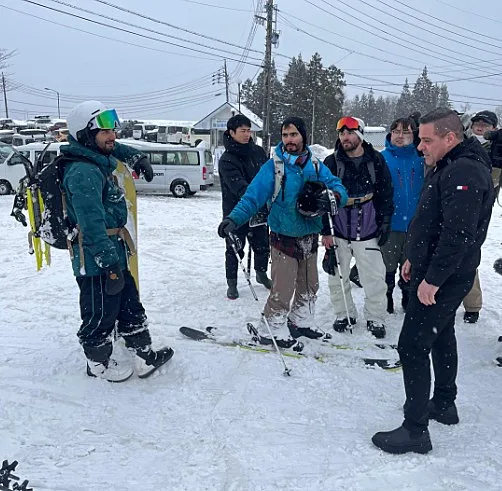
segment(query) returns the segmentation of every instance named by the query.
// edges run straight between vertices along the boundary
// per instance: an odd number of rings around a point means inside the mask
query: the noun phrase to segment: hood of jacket
[[[69,145],[61,145],[61,153],[68,157],[74,157],[76,161],[80,157],[84,159],[93,161],[105,174],[109,174],[113,172],[117,166],[117,160],[111,155],[108,156],[93,150],[79,143],[71,136],[68,137]]]
[[[389,151],[393,155],[399,158],[404,158],[412,156],[417,153],[416,147],[413,142],[403,147],[399,147],[391,143],[391,137],[390,133],[386,136],[385,143],[385,150]]]
[[[308,162],[312,158],[313,154],[308,146],[305,146],[305,150],[302,154],[298,155],[289,154],[289,153],[285,151],[283,143],[281,142],[276,146],[274,151],[279,158],[284,161],[285,164],[293,165],[294,166],[296,162],[299,157],[304,157],[304,162]]]
[[[437,167],[439,168],[447,164],[448,161],[454,161],[463,158],[468,158],[476,160],[487,167],[490,171],[492,166],[490,158],[488,154],[479,141],[475,137],[470,137],[461,142],[452,149],[438,162]]]
[[[223,143],[226,151],[228,152],[244,158],[251,156],[255,145],[253,140],[251,137],[248,143],[242,144],[234,140],[230,135],[228,130],[226,130],[223,135]]]

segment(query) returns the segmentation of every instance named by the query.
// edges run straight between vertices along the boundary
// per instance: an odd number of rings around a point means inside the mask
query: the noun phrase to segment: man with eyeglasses
[[[122,382],[131,377],[134,372],[141,378],[146,378],[171,358],[174,352],[170,347],[153,350],[146,314],[139,298],[138,288],[128,268],[128,258],[131,243],[126,227],[128,212],[124,192],[113,173],[117,166],[117,159],[129,163],[137,174],[143,174],[147,182],[153,179],[153,170],[146,156],[128,146],[117,143],[115,132],[120,123],[115,110],[106,108],[100,101],[86,101],[74,107],[68,115],[69,145],[61,146],[61,151],[65,158],[63,188],[69,224],[78,228],[78,237],[69,245],[74,275],[80,290],[79,300],[82,323],[77,334],[87,360],[87,375],[114,382]],[[112,356],[115,335],[122,338],[131,355],[130,361],[118,360]]]
[[[338,138],[334,153],[326,158],[324,162],[334,175],[339,177],[349,194],[348,204],[333,217],[334,230],[330,230],[329,220],[323,219],[322,243],[328,249],[337,247],[340,264],[341,282],[337,270],[331,271],[328,280],[330,294],[336,317],[333,325],[334,331],[343,332],[356,323],[357,313],[352,297],[349,278],[350,262],[353,256],[358,267],[360,281],[365,291],[364,313],[368,331],[377,338],[385,338],[386,332],[384,321],[386,298],[385,268],[380,250],[389,238],[391,218],[394,210],[392,180],[384,158],[368,142],[364,141],[364,121],[353,117],[343,117],[337,123]]]
[[[395,278],[397,270],[401,268],[406,259],[404,252],[407,232],[409,225],[417,207],[424,179],[424,163],[414,144],[414,134],[417,128],[414,121],[411,117],[397,118],[391,125],[390,132],[386,137],[385,148],[382,152],[392,177],[394,191],[393,200],[395,209],[391,222],[391,230],[388,241],[380,247],[386,269],[387,299],[387,313],[394,313],[393,291],[395,287]],[[400,277],[398,284],[402,292],[401,305],[405,311],[409,300],[409,286]]]

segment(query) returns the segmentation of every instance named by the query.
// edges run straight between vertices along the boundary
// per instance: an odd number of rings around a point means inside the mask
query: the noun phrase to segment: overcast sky
[[[17,51],[5,71],[16,88],[8,93],[10,116],[19,119],[38,114],[57,115],[56,93],[44,87],[59,91],[63,118],[74,104],[90,98],[97,99],[117,108],[122,118],[198,120],[225,101],[224,84],[212,84],[212,75],[222,68],[226,57],[231,84],[231,99],[236,100],[237,82],[256,76],[263,58],[266,28],[255,23],[255,10],[262,16],[264,0],[67,0],[0,0],[0,48]],[[278,10],[279,47],[273,50],[280,77],[284,74],[290,58],[301,53],[306,61],[317,51],[326,65],[334,64],[346,73],[346,95],[351,97],[372,87],[376,96],[399,94],[406,76],[413,83],[426,64],[432,81],[447,82],[451,98],[457,108],[468,102],[474,111],[502,105],[502,0],[427,0],[275,0]],[[243,63],[239,63],[248,40],[252,42]],[[0,105],[0,114],[5,114],[2,98]]]

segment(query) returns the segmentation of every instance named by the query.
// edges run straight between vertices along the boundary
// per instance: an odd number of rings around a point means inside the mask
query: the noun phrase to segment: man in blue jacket
[[[268,202],[269,208],[268,224],[270,228],[272,287],[263,312],[263,319],[258,328],[258,342],[271,345],[272,341],[265,322],[269,324],[279,347],[298,349],[300,345],[296,339],[301,336],[316,339],[330,336],[315,327],[313,317],[318,286],[317,251],[322,222],[320,216],[307,216],[298,209],[298,199],[304,190],[306,183],[319,182],[335,193],[341,207],[347,202],[347,194],[339,178],[335,177],[323,163],[313,156],[307,144],[307,130],[302,118],[289,117],[281,125],[282,141],[275,149],[275,157],[265,162],[239,202],[219,226],[218,233],[223,239],[251,218]]]
[[[408,228],[417,207],[424,179],[424,166],[423,159],[418,153],[413,140],[417,128],[412,118],[398,118],[391,124],[390,131],[386,138],[385,149],[381,152],[384,157],[391,174],[394,192],[393,196],[394,212],[391,221],[391,230],[388,241],[381,246],[381,250],[386,268],[387,300],[387,313],[394,313],[393,293],[396,271],[402,267],[406,259],[404,252]],[[398,284],[402,291],[402,308],[406,309],[409,299],[409,285],[400,279]]]
[[[86,101],[73,108],[68,115],[69,145],[61,147],[61,151],[69,161],[65,166],[63,184],[69,224],[78,228],[78,237],[70,247],[73,269],[80,291],[80,308],[82,323],[77,335],[87,360],[87,375],[115,382],[126,381],[133,373],[132,363],[120,363],[112,357],[114,334],[122,337],[133,358],[136,373],[141,378],[147,377],[172,357],[173,351],[169,346],[156,351],[151,348],[151,341],[145,311],[140,301],[137,287],[128,267],[128,234],[125,228],[128,212],[124,193],[113,174],[119,159],[132,164],[135,172],[144,174],[146,181],[153,179],[153,171],[147,159],[136,151],[129,147],[115,142],[115,129],[120,125],[115,109],[108,109],[99,101]]]

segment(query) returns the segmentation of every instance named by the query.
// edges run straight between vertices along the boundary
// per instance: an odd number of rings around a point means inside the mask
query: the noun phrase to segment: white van
[[[0,195],[4,195],[9,194],[17,189],[20,180],[26,176],[26,172],[23,160],[18,153],[22,154],[32,162],[36,162],[41,154],[47,146],[48,142],[37,142],[18,147],[14,147],[10,145],[4,145],[0,144]],[[51,143],[44,156],[43,163],[46,164],[53,160],[60,153],[59,149],[62,143]]]
[[[180,198],[195,194],[198,190],[205,190],[214,184],[214,166],[211,152],[202,144],[195,148],[184,146],[126,140],[118,140],[121,142],[139,150],[148,155],[154,171],[154,179],[150,182],[146,182],[142,176],[135,176],[136,188],[138,192],[166,194],[170,192],[176,197]]]
[[[35,142],[42,142],[48,138],[48,132],[44,130],[40,129],[24,129],[13,135],[12,140],[12,145],[17,147],[29,144]]]
[[[145,139],[146,133],[150,131],[152,131],[158,128],[157,125],[151,124],[138,123],[133,126],[133,131],[132,135],[134,139],[138,140],[141,139]]]

